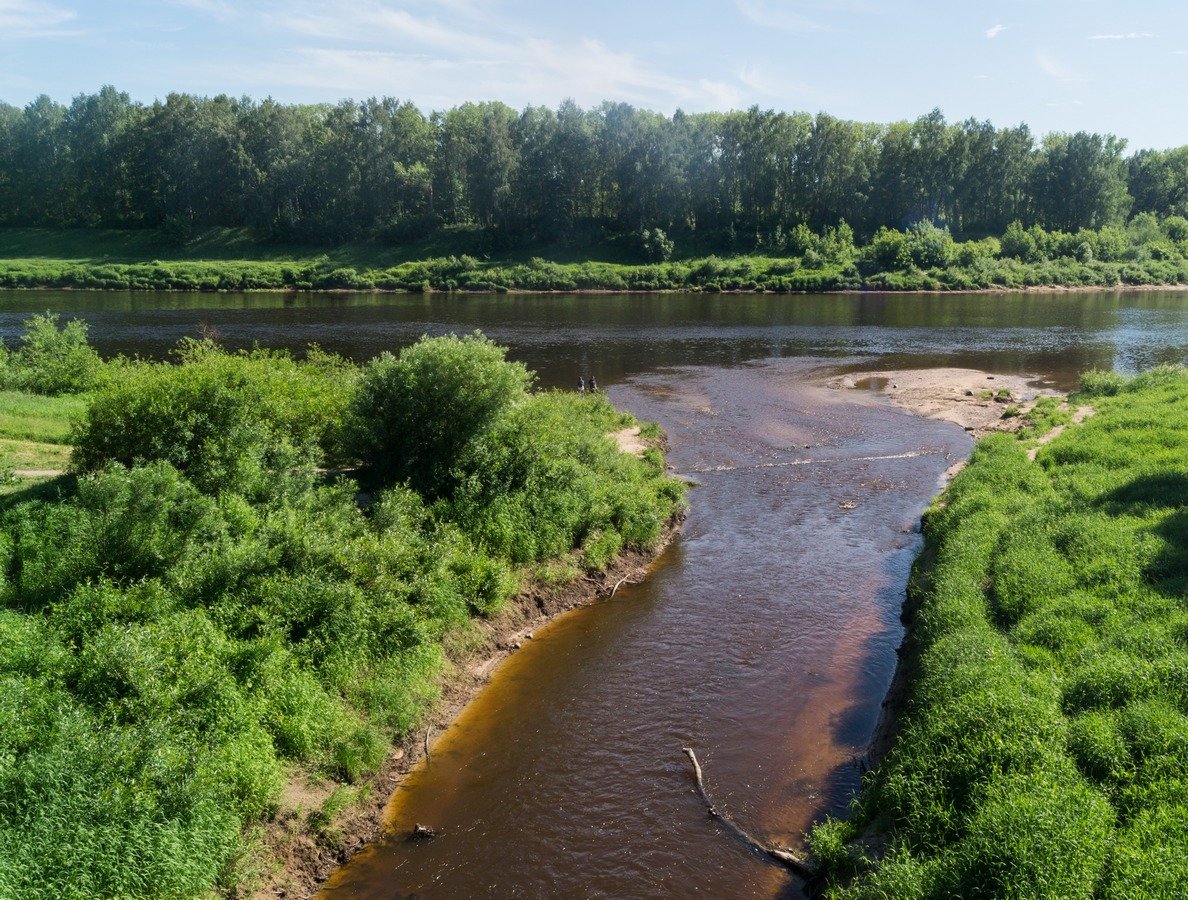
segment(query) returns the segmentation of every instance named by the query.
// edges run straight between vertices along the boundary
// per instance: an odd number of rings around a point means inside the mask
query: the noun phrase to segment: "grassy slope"
[[[0,287],[61,287],[103,289],[241,290],[293,288],[304,289],[530,291],[617,290],[788,291],[873,290],[967,290],[1059,286],[1111,287],[1123,284],[1188,284],[1188,260],[1080,263],[1068,258],[1027,264],[1013,259],[983,259],[965,268],[877,272],[863,277],[849,264],[822,262],[810,266],[801,259],[746,255],[720,259],[713,255],[691,256],[665,264],[643,265],[625,242],[605,241],[541,244],[509,250],[492,249],[486,236],[471,229],[455,229],[403,244],[354,243],[325,248],[255,242],[245,229],[209,229],[182,246],[167,242],[154,231],[0,229]]]
[[[64,469],[69,461],[70,449],[67,442],[71,421],[83,412],[86,400],[76,396],[46,397],[12,391],[0,391],[0,471],[8,469]]]
[[[918,571],[912,593],[907,658],[909,685],[900,736],[862,795],[851,821],[826,823],[812,834],[812,847],[825,866],[829,897],[1174,897],[1188,881],[1188,465],[1188,371],[1163,368],[1122,386],[1116,396],[1095,396],[1096,415],[1053,441],[1029,464],[1024,441],[1002,434],[981,441],[970,464],[926,517],[928,569]],[[872,862],[871,830],[890,842],[885,857]],[[1119,388],[1119,380],[1098,380],[1109,392]]]

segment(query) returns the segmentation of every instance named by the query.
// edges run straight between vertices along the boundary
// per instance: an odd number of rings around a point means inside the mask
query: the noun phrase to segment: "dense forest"
[[[844,220],[863,239],[885,226],[901,229],[926,220],[967,239],[1001,234],[1013,221],[1071,232],[1122,223],[1135,213],[1188,214],[1188,147],[1125,155],[1125,141],[1110,134],[1052,134],[1038,140],[1025,125],[1003,129],[974,119],[950,125],[937,110],[915,121],[882,125],[839,120],[828,115],[751,110],[666,116],[610,101],[588,111],[569,101],[556,110],[533,106],[519,112],[499,102],[471,103],[427,115],[410,102],[387,98],[327,105],[288,105],[272,101],[174,94],[146,106],[110,86],[63,105],[43,95],[22,109],[0,103],[0,226],[159,228],[180,240],[213,225],[247,227],[259,238],[324,243],[364,238],[399,241],[451,227],[472,226],[493,236],[497,246],[513,247],[545,236],[582,245],[594,237],[665,234],[704,251],[782,253],[800,223],[818,233]]]

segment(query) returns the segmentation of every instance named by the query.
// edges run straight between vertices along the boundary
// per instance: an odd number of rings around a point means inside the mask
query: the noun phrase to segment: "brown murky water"
[[[752,831],[794,846],[801,831],[823,811],[841,811],[860,778],[858,767],[892,673],[903,587],[918,541],[914,526],[943,469],[968,451],[969,439],[955,426],[909,418],[856,392],[844,394],[809,387],[814,363],[788,360],[724,369],[683,368],[633,378],[613,391],[615,401],[666,425],[673,443],[672,463],[698,480],[683,538],[661,559],[646,582],[555,622],[513,656],[434,748],[431,761],[398,789],[388,815],[397,836],[421,822],[442,830],[435,841],[382,840],[343,869],[325,890],[326,897],[587,896],[655,896],[766,897],[798,891],[789,875],[742,845],[707,815],[693,789],[682,746],[697,748],[714,799]]]
[[[1130,294],[758,297],[754,296],[455,297],[120,294],[0,291],[0,337],[12,340],[29,313],[50,309],[85,317],[101,350],[160,356],[179,338],[212,328],[229,346],[322,346],[360,359],[408,344],[422,334],[482,329],[540,374],[543,385],[569,386],[579,374],[596,374],[617,403],[664,425],[672,438],[672,464],[697,479],[683,537],[659,559],[648,581],[555,621],[498,669],[491,683],[436,742],[431,764],[415,772],[395,794],[388,813],[394,834],[421,822],[443,830],[433,842],[380,841],[339,872],[325,890],[326,897],[625,896],[771,897],[799,895],[799,883],[740,844],[705,812],[694,792],[681,746],[696,747],[715,801],[755,834],[793,845],[811,820],[847,806],[894,664],[899,608],[917,545],[916,522],[945,467],[968,452],[969,440],[956,426],[910,417],[861,391],[825,392],[809,384],[826,370],[959,366],[1038,376],[1065,388],[1087,367],[1141,369],[1160,362],[1188,362],[1188,293]]]

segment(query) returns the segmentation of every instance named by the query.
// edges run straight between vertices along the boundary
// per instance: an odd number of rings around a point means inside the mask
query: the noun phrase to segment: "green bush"
[[[385,353],[366,366],[350,411],[349,445],[356,458],[390,480],[407,481],[416,489],[432,497],[445,493],[452,487],[452,471],[461,453],[505,412],[524,399],[532,378],[524,365],[506,360],[506,351],[477,333],[464,337],[425,338],[395,356]]]
[[[205,341],[183,341],[178,350],[179,365],[133,364],[99,388],[72,436],[75,464],[81,471],[93,471],[113,461],[128,466],[150,461],[168,461],[205,491],[248,490],[269,473],[310,466],[336,454],[352,377],[351,371],[324,354],[313,353],[311,363],[298,363],[286,354],[266,351],[228,353]]]
[[[0,385],[37,394],[53,395],[88,391],[96,385],[104,368],[102,360],[88,342],[88,325],[77,318],[59,326],[60,316],[48,313],[31,317],[24,323],[25,331],[15,352],[0,351]]]

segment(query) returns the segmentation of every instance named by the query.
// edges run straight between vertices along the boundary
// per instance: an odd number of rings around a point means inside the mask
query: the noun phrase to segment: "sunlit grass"
[[[828,873],[830,897],[918,896],[1059,897],[1173,897],[1188,883],[1188,462],[1188,372],[1162,367],[1132,380],[1094,376],[1085,380],[1095,396],[1073,397],[1093,404],[1098,413],[1041,449],[1034,464],[1027,460],[1024,441],[1005,435],[987,437],[925,522],[928,568],[917,571],[912,595],[907,659],[910,682],[899,738],[859,800],[852,820],[828,822],[813,833],[812,844]],[[866,860],[853,839],[871,823],[886,831],[890,851],[879,861]],[[1047,426],[1063,418],[1050,403],[1036,416]]]

